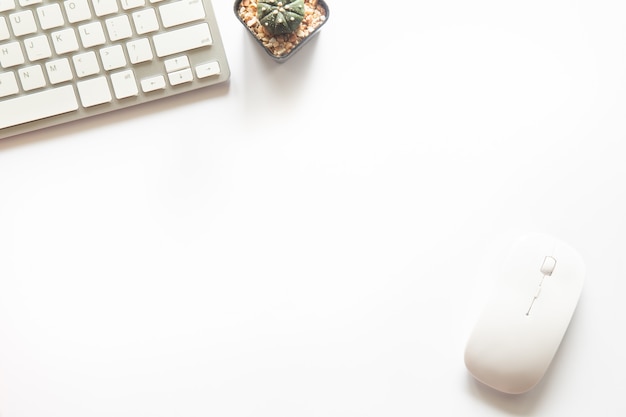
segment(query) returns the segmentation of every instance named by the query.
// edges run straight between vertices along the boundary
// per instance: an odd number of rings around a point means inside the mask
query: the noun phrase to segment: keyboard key
[[[87,20],[91,18],[91,11],[88,4],[87,0],[66,0],[64,4],[68,20],[71,23],[75,23]]]
[[[78,77],[83,78],[92,75],[97,74],[100,70],[99,64],[96,55],[94,51],[90,51],[85,53],[79,54],[72,57],[76,73]]]
[[[193,26],[187,27],[169,32],[160,34],[154,36],[153,40],[156,51],[158,57],[163,57],[183,52],[197,48],[209,46],[212,44],[212,40],[208,24],[203,23]]]
[[[67,85],[58,88],[50,89],[3,101],[0,101],[0,129],[10,127],[37,120],[74,111],[78,109],[78,105],[72,85]]]
[[[4,73],[0,73],[0,97],[4,97],[16,94],[19,92],[17,81],[14,72],[6,72]]]
[[[116,41],[121,39],[130,38],[132,35],[132,30],[130,24],[129,19],[127,15],[121,15],[106,20],[106,24],[109,36],[112,41]]]
[[[58,3],[54,3],[52,4],[40,7],[37,9],[37,13],[41,27],[45,30],[60,27],[65,23],[64,20],[61,9]]]
[[[193,75],[191,69],[187,68],[176,72],[168,73],[168,77],[169,81],[172,86],[190,82],[193,80]]]
[[[52,53],[50,47],[47,36],[42,35],[25,40],[26,53],[30,61],[35,61],[51,57]]]
[[[40,4],[44,1],[42,0],[19,0],[19,4],[22,6],[29,6],[37,4]]]
[[[145,5],[145,0],[121,0],[122,7],[124,10],[128,10],[143,6]]]
[[[142,79],[141,82],[142,91],[147,93],[148,92],[165,89],[166,85],[165,78],[161,75],[151,77]]]
[[[203,19],[205,16],[204,8],[200,0],[182,0],[160,6],[159,10],[164,27],[167,28],[194,21]]]
[[[217,61],[213,61],[199,65],[195,67],[196,71],[196,76],[201,79],[212,76],[219,75],[221,72],[219,64]]]
[[[35,33],[37,29],[34,16],[31,10],[26,10],[9,15],[9,19],[14,35],[18,37],[28,34]]]
[[[108,83],[105,77],[99,77],[76,83],[77,86],[82,105],[85,107],[90,107],[106,103],[111,102],[112,98]]]
[[[68,58],[62,58],[62,59],[51,61],[46,64],[46,70],[51,84],[57,84],[62,82],[69,81],[73,79],[73,74],[69,62]]]
[[[43,71],[40,65],[30,66],[31,67],[22,68],[18,70],[18,74],[24,91],[28,91],[33,90],[44,87],[46,83]]]
[[[126,66],[126,59],[121,45],[115,45],[113,46],[104,48],[100,50],[100,54],[103,65],[105,70],[108,71],[120,68]]]
[[[132,14],[133,21],[138,34],[141,35],[148,33],[153,32],[159,29],[159,26],[155,10],[152,8],[139,11]]]
[[[52,33],[51,35],[56,53],[60,55],[78,50],[79,48],[78,42],[73,28],[68,28]]]
[[[4,40],[9,39],[10,35],[8,27],[4,16],[0,16],[0,41]]]
[[[0,65],[4,68],[9,68],[14,66],[23,64],[25,62],[20,43],[16,42],[6,44],[2,45],[2,49],[0,51]]]
[[[89,48],[94,46],[103,45],[106,41],[103,29],[101,23],[98,21],[79,26],[78,31],[84,48]]]
[[[14,0],[0,0],[0,12],[8,11],[13,10],[15,9],[16,5]]]
[[[129,57],[132,64],[150,61],[153,59],[153,53],[151,48],[150,43],[147,38],[143,38],[135,41],[131,41],[127,43],[127,48]]]
[[[127,70],[121,72],[115,73],[111,75],[111,80],[116,98],[121,99],[139,95],[138,94],[138,89],[134,74],[132,70]]]
[[[118,7],[117,0],[92,0],[92,2],[96,15],[100,17],[118,12]]]
[[[164,61],[165,68],[168,73],[176,71],[182,69],[190,67],[188,56],[180,56],[175,58]]]

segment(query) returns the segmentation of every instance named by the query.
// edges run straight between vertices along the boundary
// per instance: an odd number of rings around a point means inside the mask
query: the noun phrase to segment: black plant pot
[[[287,60],[291,57],[313,38],[327,22],[329,17],[329,10],[325,0],[318,0],[317,5],[323,9],[325,18],[314,30],[305,37],[300,39],[298,43],[287,53],[280,55],[276,55],[264,45],[262,41],[242,17],[239,12],[240,6],[243,0],[236,0],[234,4],[234,11],[235,15],[257,43],[259,44],[272,59],[278,62],[283,62]]]

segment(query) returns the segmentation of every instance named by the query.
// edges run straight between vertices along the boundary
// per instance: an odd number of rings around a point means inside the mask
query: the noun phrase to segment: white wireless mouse
[[[476,379],[497,390],[512,394],[524,393],[532,388],[540,381],[550,364],[567,329],[579,299],[583,285],[585,273],[584,261],[574,249],[553,237],[539,234],[526,235],[517,242],[504,262],[498,282],[468,340],[464,356],[466,367]]]

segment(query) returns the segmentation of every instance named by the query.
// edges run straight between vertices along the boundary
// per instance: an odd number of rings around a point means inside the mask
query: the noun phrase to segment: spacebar
[[[61,87],[38,92],[8,100],[0,101],[0,129],[9,127],[54,116],[73,111],[78,109],[78,103],[72,85],[67,85]]]

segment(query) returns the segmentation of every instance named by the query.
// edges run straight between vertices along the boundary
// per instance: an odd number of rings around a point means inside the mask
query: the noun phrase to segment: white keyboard
[[[226,81],[231,75],[212,6],[209,0],[78,0],[56,1],[32,0],[0,0],[0,139],[18,134],[123,108]]]

